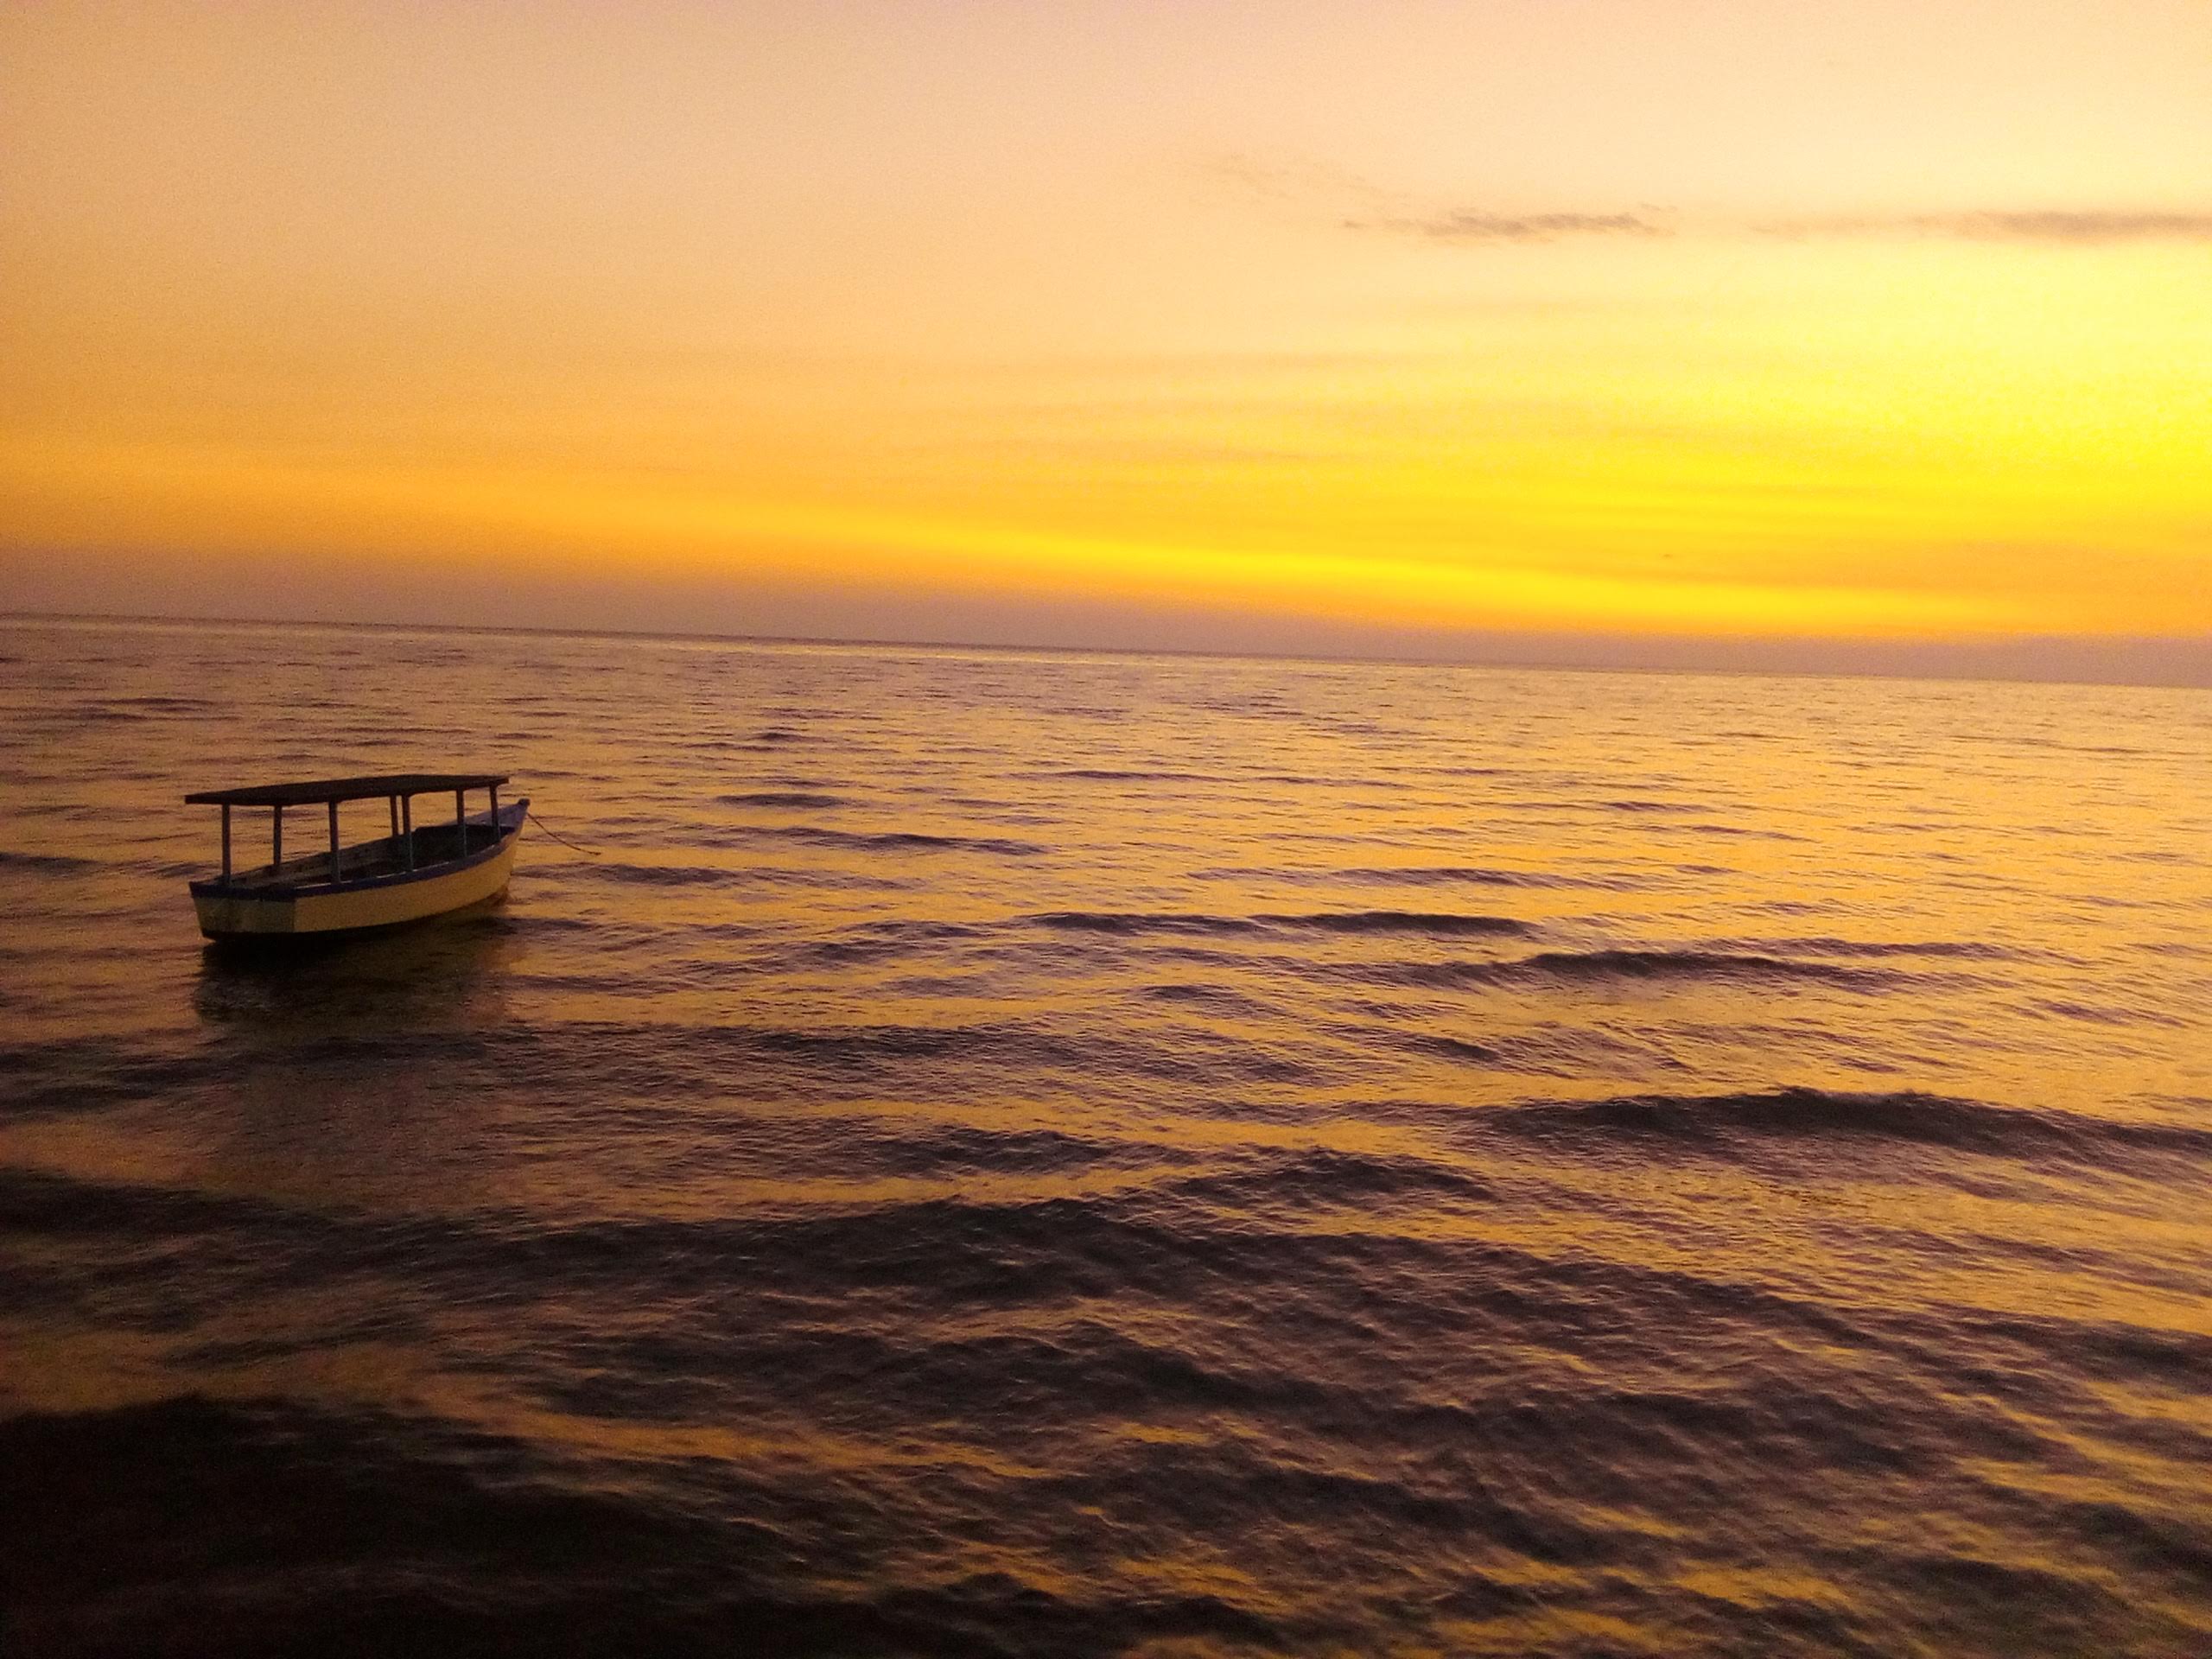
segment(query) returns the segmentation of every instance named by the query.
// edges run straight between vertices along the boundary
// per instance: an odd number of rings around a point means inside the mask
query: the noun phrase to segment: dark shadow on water
[[[202,1175],[223,1188],[374,1211],[432,1212],[467,1208],[484,1200],[485,1160],[478,1154],[486,1121],[505,1097],[500,1033],[509,1022],[507,988],[521,933],[495,900],[430,922],[347,940],[310,943],[271,950],[208,946],[193,998],[206,1041],[194,1060],[192,1096],[170,1102],[172,1132],[197,1148]]]
[[[205,946],[193,1003],[202,1023],[228,1032],[278,1036],[360,1035],[482,1027],[505,1012],[504,976],[518,944],[517,930],[504,914],[505,892],[464,910],[417,924],[350,938],[257,943],[212,942]]]

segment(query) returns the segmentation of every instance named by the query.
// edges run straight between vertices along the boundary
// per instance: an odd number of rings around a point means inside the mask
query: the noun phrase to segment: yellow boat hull
[[[508,884],[516,855],[524,803],[501,814],[514,825],[502,835],[498,845],[442,868],[428,869],[379,880],[337,883],[292,891],[260,892],[212,882],[193,884],[192,893],[201,932],[213,940],[327,938],[372,931],[428,919],[476,906],[498,895]]]

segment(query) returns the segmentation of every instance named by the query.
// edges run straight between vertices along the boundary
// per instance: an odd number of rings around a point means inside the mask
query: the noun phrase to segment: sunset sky
[[[10,5],[0,18],[0,607],[1001,641],[1822,666],[1939,662],[2212,681],[2212,6],[2201,0],[1465,0],[1465,3],[791,0],[742,4],[281,5]]]

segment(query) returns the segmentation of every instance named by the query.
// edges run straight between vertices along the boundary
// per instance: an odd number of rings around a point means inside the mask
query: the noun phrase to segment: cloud
[[[1981,207],[1880,214],[1818,214],[1761,219],[1717,213],[1687,214],[1669,207],[1643,204],[1514,211],[1485,205],[1457,205],[1389,187],[1324,162],[1234,154],[1208,159],[1202,170],[1244,196],[1312,220],[1324,216],[1342,231],[1461,245],[1528,244],[1574,238],[1756,237],[1782,240],[1915,238],[2084,246],[2130,243],[2212,243],[2212,211],[2107,207],[2032,209]]]
[[[2212,213],[2167,212],[2116,209],[2074,209],[2070,210],[1973,210],[1936,213],[1820,218],[1754,224],[1750,227],[1758,234],[1791,238],[1903,236],[1986,241],[2038,242],[2082,245],[2135,241],[2212,241]]]
[[[1642,207],[1636,212],[1560,210],[1503,212],[1490,208],[1442,206],[1331,165],[1303,159],[1271,159],[1233,153],[1208,159],[1203,172],[1249,198],[1330,218],[1342,229],[1452,243],[1531,242],[1584,236],[1661,236],[1673,233],[1664,210]]]
[[[1915,238],[2084,246],[2151,242],[2212,243],[2212,213],[2120,209],[1964,210],[1927,213],[1811,217],[1783,220],[1744,220],[1714,218],[1687,222],[1664,210],[1647,207],[1633,211],[1563,211],[1508,214],[1478,208],[1343,216],[1339,223],[1348,231],[1387,232],[1444,243],[1469,244],[1536,242],[1570,237],[1661,238],[1690,231],[1710,235],[1745,234],[1783,240]]]
[[[1662,236],[1673,233],[1670,226],[1645,213],[1567,212],[1503,214],[1481,210],[1459,210],[1422,215],[1344,219],[1344,228],[1359,231],[1387,231],[1445,242],[1511,242],[1549,240],[1568,236]]]

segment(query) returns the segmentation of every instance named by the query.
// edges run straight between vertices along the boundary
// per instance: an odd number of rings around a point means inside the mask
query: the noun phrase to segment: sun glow
[[[1179,27],[1268,58],[1213,102],[1095,16],[1065,23],[906,22],[888,48],[849,17],[794,4],[787,30],[657,10],[596,34],[550,13],[497,26],[342,7],[220,21],[153,8],[94,29],[70,12],[8,19],[7,388],[0,442],[5,566],[22,602],[136,608],[156,584],[219,612],[257,569],[374,568],[381,612],[448,616],[442,571],[500,582],[529,620],[777,630],[797,592],[834,628],[840,594],[925,598],[956,633],[963,605],[1179,608],[1449,638],[1518,630],[1819,639],[2212,635],[2212,180],[2173,156],[2212,154],[2205,105],[2170,58],[2187,15],[2147,6],[2095,83],[2120,99],[2099,141],[2131,211],[1992,214],[1986,205],[2091,200],[2094,154],[1942,149],[1944,111],[1911,97],[1927,65],[1894,71],[1898,120],[1850,148],[1786,115],[1784,89],[1722,95],[1783,135],[1764,158],[1687,116],[1640,152],[1575,142],[1504,163],[1427,94],[1448,69],[1587,48],[1617,79],[1634,41],[1599,49],[1526,22],[1427,19],[1395,47],[1313,10],[1308,35],[1257,45],[1208,8]],[[1403,102],[1339,91],[1373,127],[1292,121],[1344,66],[1408,78]],[[1873,212],[1918,137],[1927,201]],[[1629,123],[1560,83],[1548,122]],[[1685,63],[1722,48],[1687,24],[1642,46]],[[1031,72],[1018,97],[983,97],[997,53]],[[2031,97],[2061,63],[2023,48],[2014,93]],[[1643,208],[1664,174],[1708,206]],[[2055,3],[2024,12],[2022,41],[2073,16]],[[1875,4],[1862,21],[1878,39],[1904,12]]]

